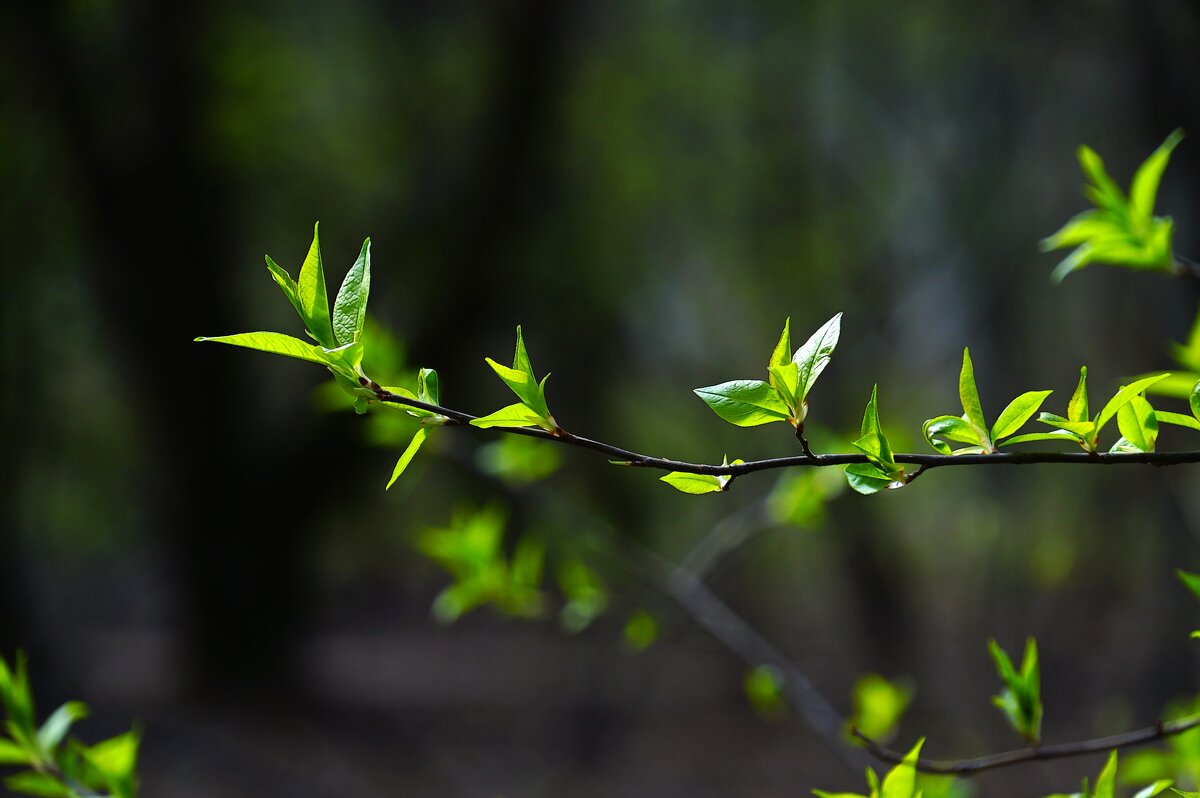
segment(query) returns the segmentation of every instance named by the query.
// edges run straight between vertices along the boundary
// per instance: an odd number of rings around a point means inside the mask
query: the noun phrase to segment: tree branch
[[[1072,757],[1143,744],[1181,733],[1200,726],[1200,714],[1172,721],[1160,722],[1153,726],[1109,736],[1073,742],[1018,749],[977,758],[953,761],[942,761],[919,759],[916,764],[917,770],[925,773],[970,776],[983,771],[1033,761]],[[903,760],[904,755],[879,744],[857,729],[851,728],[852,735],[862,742],[867,751],[883,762],[897,764]]]
[[[794,456],[765,459],[734,464],[714,464],[694,463],[647,455],[581,436],[575,435],[562,428],[550,431],[534,427],[492,427],[495,431],[549,440],[599,452],[627,466],[718,476],[738,476],[759,471],[797,467],[828,467],[871,462],[865,455],[856,453]],[[938,454],[897,454],[893,457],[898,463],[920,465],[919,473],[929,469],[949,466],[1058,464],[1095,465],[1147,464],[1161,466],[1200,463],[1200,451],[1113,453],[1090,453],[1082,452],[1007,452],[983,454],[946,455]],[[372,385],[378,401],[425,410],[446,417],[448,425],[467,425],[478,417],[464,412],[407,398]]]

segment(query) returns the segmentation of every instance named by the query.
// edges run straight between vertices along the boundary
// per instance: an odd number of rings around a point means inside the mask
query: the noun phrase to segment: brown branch
[[[1009,751],[972,759],[945,761],[918,759],[915,769],[925,773],[970,776],[983,771],[1027,762],[1079,756],[1147,743],[1200,727],[1200,714],[1176,720],[1161,722],[1153,726],[1109,736],[1073,742],[1039,746]],[[855,728],[850,731],[873,756],[884,762],[897,764],[903,761],[904,755],[879,744]]]
[[[759,471],[797,467],[828,467],[871,462],[865,455],[856,453],[794,456],[764,459],[733,464],[709,464],[688,462],[647,455],[581,436],[575,435],[562,428],[551,431],[534,427],[492,427],[495,431],[549,440],[599,452],[624,465],[669,471],[720,476],[738,476]],[[1163,466],[1200,463],[1200,451],[1113,453],[1079,452],[1015,452],[955,455],[929,454],[895,454],[895,462],[920,466],[918,473],[934,468],[954,466],[989,465],[1073,464],[1078,465],[1112,465],[1145,464]],[[378,387],[375,393],[379,401],[422,409],[445,417],[448,425],[468,425],[478,417],[464,412],[407,398]]]

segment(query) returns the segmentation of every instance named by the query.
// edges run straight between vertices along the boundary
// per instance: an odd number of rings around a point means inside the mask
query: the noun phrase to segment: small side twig
[[[971,759],[948,761],[919,759],[916,764],[916,770],[926,773],[962,776],[970,776],[983,771],[1027,762],[1072,757],[1143,744],[1181,733],[1200,726],[1200,714],[1171,721],[1160,722],[1153,726],[1109,736],[1079,741],[1024,748]],[[881,761],[894,764],[903,762],[904,754],[883,746],[853,727],[850,733],[861,742],[867,751]]]

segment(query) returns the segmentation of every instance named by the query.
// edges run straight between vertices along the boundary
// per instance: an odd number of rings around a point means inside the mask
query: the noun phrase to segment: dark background
[[[954,409],[961,346],[970,345],[989,414],[1022,390],[1053,387],[1052,410],[1064,404],[1083,362],[1099,395],[1130,374],[1170,366],[1165,342],[1184,338],[1198,305],[1196,284],[1095,267],[1053,288],[1036,242],[1084,205],[1074,147],[1094,145],[1121,184],[1175,126],[1189,131],[1167,171],[1157,206],[1177,219],[1177,250],[1200,253],[1200,9],[1195,2],[631,3],[133,2],[7,3],[0,12],[0,261],[3,265],[4,530],[0,543],[0,651],[28,650],[42,711],[68,696],[94,705],[84,738],[144,722],[143,788],[147,796],[770,796],[862,787],[796,718],[760,721],[741,697],[742,664],[621,563],[619,540],[595,563],[613,592],[613,612],[579,635],[482,610],[444,628],[428,612],[446,577],[412,549],[413,535],[464,503],[505,502],[516,531],[535,525],[568,549],[575,527],[533,493],[500,489],[469,465],[488,434],[445,430],[392,492],[381,490],[398,449],[365,445],[361,419],[314,409],[320,368],[191,342],[195,335],[299,327],[261,265],[264,251],[296,274],[318,218],[332,291],[368,234],[374,239],[373,313],[404,343],[409,365],[438,367],[446,404],[482,414],[508,401],[481,358],[505,359],[520,321],[557,419],[570,429],[640,450],[699,460],[793,454],[796,443],[778,426],[742,431],[719,422],[688,389],[757,373],[789,314],[796,344],[837,310],[846,311],[841,347],[813,397],[814,424],[849,435],[876,380],[885,424],[899,450],[918,450],[920,421]],[[1197,692],[1196,609],[1171,569],[1200,570],[1200,481],[1194,468],[1101,470],[1046,467],[937,471],[896,496],[837,498],[816,528],[771,527],[715,570],[709,585],[778,645],[843,710],[860,672],[908,676],[918,693],[897,745],[928,735],[934,757],[974,756],[1018,743],[987,699],[998,687],[984,644],[993,635],[1012,651],[1030,634],[1041,641],[1048,740],[1066,740],[1153,723],[1168,700]],[[726,496],[689,497],[574,449],[544,488],[628,540],[675,559],[716,522],[770,492],[775,476],[746,477]],[[1101,764],[1094,758],[987,775],[976,794],[1012,797],[1072,790]],[[660,616],[660,643],[636,657],[620,646],[621,614],[641,605]],[[1162,448],[1198,448],[1187,432],[1171,430]]]

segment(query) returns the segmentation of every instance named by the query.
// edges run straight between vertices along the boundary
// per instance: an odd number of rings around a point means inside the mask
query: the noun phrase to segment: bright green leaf
[[[1075,390],[1068,405],[1067,419],[1074,422],[1086,421],[1090,420],[1087,386],[1087,366],[1082,366],[1080,372],[1080,377]]]
[[[10,791],[37,796],[46,796],[52,798],[75,798],[77,794],[58,780],[46,774],[33,771],[27,771],[5,778],[5,784]]]
[[[902,762],[894,767],[885,777],[881,785],[880,798],[918,798],[916,786],[916,764],[925,739],[920,739],[905,756]]]
[[[364,325],[371,278],[370,271],[370,237],[364,241],[358,258],[346,275],[335,300],[332,324],[336,339],[341,345],[357,342],[361,339]]]
[[[486,416],[472,420],[470,425],[482,428],[503,427],[512,427],[516,428],[536,426],[546,427],[546,421],[524,404],[512,404]]]
[[[781,335],[768,363],[768,369],[773,366],[782,366],[791,362],[790,357],[791,350],[790,337],[790,316],[786,320]]]
[[[1173,781],[1169,779],[1165,779],[1157,781],[1134,794],[1133,798],[1152,798],[1161,793],[1172,785]]]
[[[626,647],[633,651],[642,651],[648,649],[656,641],[659,632],[657,620],[648,611],[639,609],[633,612],[627,620],[623,628],[623,639]]]
[[[87,749],[87,758],[92,765],[111,777],[124,777],[132,774],[136,766],[141,735],[136,729],[105,740]]]
[[[1148,221],[1153,213],[1155,201],[1162,174],[1166,167],[1173,150],[1183,138],[1183,129],[1175,129],[1167,138],[1139,167],[1132,180],[1129,200],[1132,213],[1137,217]]]
[[[964,348],[963,358],[959,381],[959,395],[964,411],[964,418],[977,434],[979,442],[985,449],[991,449],[991,441],[982,408],[975,381],[973,367],[968,348]]]
[[[426,439],[427,431],[424,427],[420,427],[416,432],[407,447],[399,458],[394,468],[391,476],[385,488],[389,489],[406,469],[417,453]]]
[[[1065,440],[1074,441],[1078,438],[1066,430],[1058,430],[1058,431],[1046,433],[1030,433],[1012,437],[1001,442],[999,446],[1006,446],[1016,444],[1040,441],[1061,441]]]
[[[1117,412],[1117,411],[1134,397],[1142,393],[1150,386],[1170,375],[1166,373],[1162,373],[1144,378],[1122,387],[1104,407],[1096,420],[1096,434],[1100,431]]]
[[[795,353],[792,360],[799,367],[798,399],[802,401],[806,398],[817,379],[829,363],[839,340],[842,314],[840,311],[818,329]]]
[[[86,705],[80,702],[75,701],[63,704],[53,713],[49,717],[38,730],[37,735],[38,741],[42,749],[48,753],[54,751],[75,722],[88,716],[88,710]]]
[[[555,426],[544,396],[544,387],[549,375],[545,376],[540,384],[536,380],[523,339],[522,327],[518,324],[516,334],[516,344],[513,365],[510,369],[489,358],[484,359],[496,373],[523,403],[544,421],[540,425],[552,430]]]
[[[1142,452],[1153,452],[1159,429],[1156,413],[1148,401],[1140,395],[1135,395],[1117,411],[1118,428],[1124,437],[1133,447]]]
[[[954,453],[948,442],[952,441],[980,446],[980,440],[974,427],[961,417],[945,415],[924,421],[922,432],[925,439],[936,451],[948,455]]]
[[[1200,381],[1197,381],[1189,397],[1189,404],[1192,411],[1196,418],[1200,420]]]
[[[883,741],[893,733],[897,724],[911,702],[913,695],[911,687],[892,682],[877,674],[866,674],[858,679],[853,687],[852,700],[854,711],[848,724],[875,741]]]
[[[785,683],[783,675],[776,666],[764,664],[753,668],[746,673],[743,680],[743,686],[747,700],[760,715],[769,718],[776,718],[783,712],[785,705],[784,697]]]
[[[792,417],[799,421],[803,420],[804,413],[802,409],[803,403],[798,394],[799,374],[799,367],[794,363],[789,362],[783,365],[772,365],[769,369],[769,384],[778,391],[780,396],[791,412]]]
[[[314,339],[324,348],[333,349],[338,346],[333,334],[329,309],[328,299],[319,241],[319,223],[314,225],[314,236],[297,281],[297,293],[303,318]]]
[[[713,475],[697,474],[682,472],[671,472],[659,479],[679,491],[690,494],[702,494],[714,492],[721,492],[724,488],[719,478]]]
[[[900,487],[904,483],[899,483],[892,476],[870,463],[863,464],[853,464],[846,466],[845,473],[848,483],[853,490],[864,495],[870,495],[885,490]]]
[[[1110,754],[1103,769],[1096,780],[1094,792],[1092,793],[1091,798],[1114,798],[1115,779],[1116,775],[1118,759],[1117,753],[1114,749]]]
[[[695,393],[721,418],[734,425],[746,427],[785,420],[789,417],[789,409],[772,386],[760,380],[736,380],[717,385],[694,389]]]
[[[988,647],[996,667],[997,673],[1006,688],[1001,693],[993,698],[993,704],[1003,712],[1012,727],[1031,744],[1035,745],[1039,743],[1043,711],[1040,690],[1040,674],[1036,643],[1033,638],[1028,638],[1020,671],[1016,670],[1006,652],[993,640],[989,640]]]
[[[329,365],[329,359],[321,348],[285,334],[274,332],[253,332],[213,337],[198,337],[193,340],[200,342],[217,342],[282,355],[325,365]]]
[[[438,375],[436,371],[432,369],[422,368],[418,371],[417,383],[418,395],[419,400],[432,405],[440,405],[440,396]]]
[[[25,764],[29,763],[31,758],[29,753],[11,741],[0,737],[0,765],[19,764]]]
[[[862,436],[852,444],[866,454],[871,463],[887,474],[894,475],[901,471],[895,460],[889,442],[882,432],[878,416],[877,401],[877,385],[873,387],[871,396],[864,412],[863,420],[860,429]]]
[[[993,441],[999,441],[1012,435],[1036,413],[1047,398],[1052,394],[1051,390],[1026,392],[1015,398],[1004,410],[1000,415],[992,429],[991,436]]]
[[[282,290],[285,296],[293,306],[302,322],[307,319],[298,295],[298,288],[296,283],[286,271],[267,255],[265,259],[268,269],[272,277]]]
[[[1192,573],[1177,569],[1176,573],[1181,582],[1195,595],[1197,599],[1200,599],[1200,574]]]

